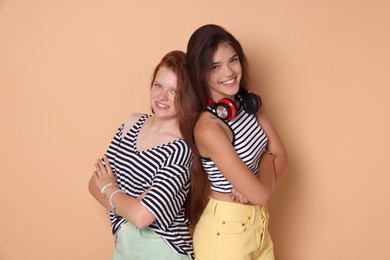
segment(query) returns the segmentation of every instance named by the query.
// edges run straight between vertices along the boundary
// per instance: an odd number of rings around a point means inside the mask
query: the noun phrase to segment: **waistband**
[[[141,230],[143,232],[155,232],[148,227],[139,228],[134,225],[131,223],[127,221],[123,223],[120,227],[120,228],[125,227],[126,229],[137,230]]]
[[[230,214],[245,216],[253,220],[255,215],[256,216],[268,217],[268,210],[267,206],[254,205],[250,205],[231,202],[217,200],[213,198],[210,197],[209,201],[206,208],[215,215]]]

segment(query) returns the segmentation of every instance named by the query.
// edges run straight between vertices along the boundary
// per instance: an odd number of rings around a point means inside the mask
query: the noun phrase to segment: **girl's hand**
[[[231,193],[231,198],[232,200],[240,203],[245,204],[249,202],[238,190],[233,187]]]
[[[103,163],[99,158],[97,161],[97,163],[95,163],[95,170],[93,176],[96,185],[100,191],[102,191],[103,187],[111,183],[115,185],[116,187],[117,183],[116,178],[113,174],[108,158],[105,155],[103,158],[105,165]],[[112,184],[109,188],[113,187],[113,185]]]

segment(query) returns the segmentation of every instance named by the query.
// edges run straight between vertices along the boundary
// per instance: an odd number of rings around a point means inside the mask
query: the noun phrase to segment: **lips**
[[[156,104],[157,108],[164,109],[170,108],[168,107],[170,106],[160,103],[160,102],[156,102]]]
[[[236,80],[236,78],[231,79],[226,81],[221,82],[222,84],[223,85],[227,87],[230,87],[235,86]]]

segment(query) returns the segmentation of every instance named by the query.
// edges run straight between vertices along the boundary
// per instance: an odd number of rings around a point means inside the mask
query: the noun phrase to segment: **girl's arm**
[[[258,178],[263,182],[265,186],[269,187],[273,190],[276,181],[278,181],[282,175],[285,168],[286,168],[288,161],[287,154],[283,144],[280,138],[272,124],[263,109],[256,115],[259,123],[263,129],[266,133],[268,138],[268,142],[267,149],[269,153],[263,153],[260,160]],[[240,191],[233,187],[231,199],[241,203],[247,203],[248,201]]]
[[[271,154],[263,154],[260,162],[260,166],[259,172],[261,172],[260,176],[265,172],[266,172],[271,168],[269,164],[271,160],[269,158],[265,160],[266,157],[274,157],[273,163],[273,167],[275,176],[275,180],[278,181],[282,175],[286,167],[288,162],[287,153],[281,139],[278,134],[276,130],[273,126],[269,118],[263,108],[256,114],[256,116],[258,121],[261,126],[265,132],[268,138],[268,142],[267,149]]]
[[[92,176],[89,181],[89,186],[88,184],[89,191],[94,198],[106,209],[109,211],[113,212],[115,210],[109,205],[109,201],[105,198],[102,195],[99,189],[98,189],[94,180],[94,177]]]
[[[95,167],[96,169],[89,183],[89,190],[93,197],[105,208],[123,217],[137,227],[142,228],[148,226],[157,219],[140,203],[140,199],[145,195],[147,191],[144,194],[137,198],[131,197],[120,191],[118,193],[119,188],[117,185],[116,179],[112,172],[107,156],[104,156],[105,166],[103,164],[101,160],[97,160]],[[104,196],[101,192],[101,191],[105,185]],[[107,187],[108,183],[112,183],[114,184]],[[111,199],[112,206],[110,203]]]
[[[237,154],[231,142],[231,137],[223,126],[223,124],[217,123],[220,121],[208,115],[208,113],[203,113],[200,117],[196,125],[194,132],[197,147],[202,156],[211,158],[215,163],[227,180],[251,203],[261,205],[266,205],[271,197],[273,191],[275,179],[274,174],[267,174],[267,178],[259,179],[255,176],[253,174]],[[270,158],[263,158],[271,163],[266,165],[272,165],[272,159],[269,155]]]

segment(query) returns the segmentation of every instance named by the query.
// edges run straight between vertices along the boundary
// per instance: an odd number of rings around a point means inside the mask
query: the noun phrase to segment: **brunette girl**
[[[273,250],[273,244],[268,229],[269,215],[267,209],[267,205],[272,195],[275,184],[280,177],[287,164],[287,155],[281,140],[262,106],[261,98],[257,95],[248,91],[248,71],[246,58],[243,49],[235,37],[223,28],[217,25],[210,24],[201,27],[194,32],[190,38],[187,47],[187,60],[190,79],[200,104],[201,113],[194,129],[194,135],[196,146],[201,157],[201,162],[211,184],[211,189],[207,205],[195,227],[194,238],[194,247],[196,259],[203,260],[227,260],[254,259],[269,260],[274,259]],[[193,222],[197,222],[198,216],[194,215]],[[203,178],[200,173],[197,178]]]

